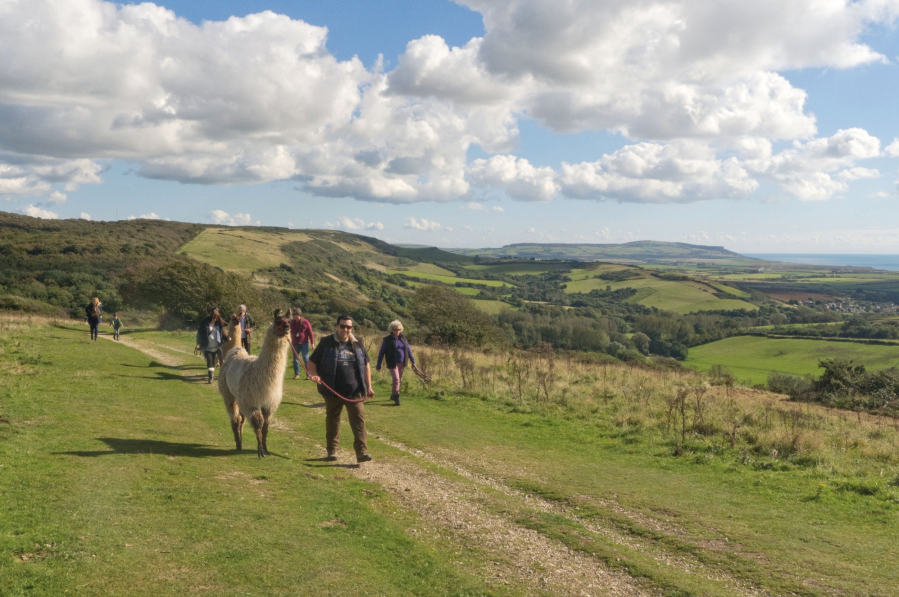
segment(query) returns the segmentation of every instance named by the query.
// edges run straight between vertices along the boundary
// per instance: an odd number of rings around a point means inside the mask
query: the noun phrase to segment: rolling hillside
[[[547,244],[527,243],[513,244],[498,248],[470,249],[449,249],[454,252],[462,255],[488,257],[506,257],[587,261],[607,261],[638,264],[662,264],[688,261],[695,262],[713,262],[717,264],[748,265],[767,262],[745,257],[737,253],[719,247],[652,241],[637,241],[623,244]]]

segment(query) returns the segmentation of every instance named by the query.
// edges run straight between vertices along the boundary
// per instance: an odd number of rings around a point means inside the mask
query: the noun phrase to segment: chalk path
[[[471,472],[454,452],[428,453],[413,449],[383,436],[376,435],[372,438],[402,451],[406,457],[356,465],[352,450],[342,450],[335,464],[361,479],[378,484],[391,494],[398,504],[419,514],[421,521],[411,532],[416,535],[438,537],[454,544],[459,552],[474,547],[486,555],[478,571],[491,582],[522,588],[530,595],[599,596],[647,596],[662,594],[642,587],[629,574],[608,568],[603,562],[587,553],[570,549],[562,543],[523,526],[490,508],[497,492],[508,498],[519,500],[530,509],[563,516],[592,532],[621,545],[646,553],[662,565],[674,567],[684,572],[719,582],[728,594],[752,597],[766,594],[719,570],[709,569],[695,558],[667,552],[662,546],[584,521],[557,504],[508,486],[500,480],[485,474]],[[177,367],[185,364],[185,358],[171,353],[194,356],[188,352],[142,340],[121,336],[120,342],[149,356],[166,366]],[[615,504],[602,504],[661,531],[677,532],[639,514],[625,511]],[[435,465],[452,473],[456,480],[431,470]],[[296,433],[276,420],[273,427],[285,433]],[[323,409],[311,409],[323,416]],[[319,447],[320,455],[325,456],[324,447]]]

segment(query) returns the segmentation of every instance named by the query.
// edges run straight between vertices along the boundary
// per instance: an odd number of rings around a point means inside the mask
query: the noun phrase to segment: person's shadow
[[[360,464],[341,464],[330,461],[325,457],[317,458],[305,459],[303,462],[303,466],[310,468],[335,468],[356,469],[360,468]],[[310,464],[316,462],[323,463],[321,464]]]
[[[95,457],[119,454],[154,454],[198,458],[225,456],[232,456],[244,454],[254,456],[258,455],[255,446],[245,446],[244,450],[228,449],[217,448],[202,444],[190,443],[180,443],[149,439],[133,439],[101,437],[96,439],[106,444],[110,448],[106,450],[57,452],[56,454],[84,457]],[[289,458],[269,451],[270,456],[282,458]]]

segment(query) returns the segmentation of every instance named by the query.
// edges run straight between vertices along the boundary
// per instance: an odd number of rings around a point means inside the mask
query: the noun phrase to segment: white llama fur
[[[229,324],[229,335],[230,339],[222,343],[223,354],[227,355],[228,352],[235,347],[241,347],[241,339],[242,327],[240,323],[240,319],[235,315],[232,315]]]
[[[230,349],[225,357],[218,381],[218,388],[230,418],[237,450],[242,449],[242,429],[245,421],[249,420],[257,436],[259,458],[268,455],[266,442],[269,422],[282,401],[284,368],[289,344],[289,324],[287,319],[283,319],[278,309],[273,324],[267,331],[258,356],[249,355],[241,346]]]

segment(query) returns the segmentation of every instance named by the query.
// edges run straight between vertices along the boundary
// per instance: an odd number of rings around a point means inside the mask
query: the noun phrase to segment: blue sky
[[[0,127],[0,209],[44,217],[110,219],[147,216],[194,222],[344,229],[399,243],[476,247],[522,242],[619,242],[647,239],[712,244],[744,252],[899,253],[896,183],[899,127],[895,106],[899,83],[898,2],[859,1],[840,8],[823,0],[798,0],[787,5],[641,1],[630,3],[532,0],[264,2],[170,2],[122,7],[96,0],[39,0],[0,9],[0,48]],[[15,24],[40,22],[33,31]]]

